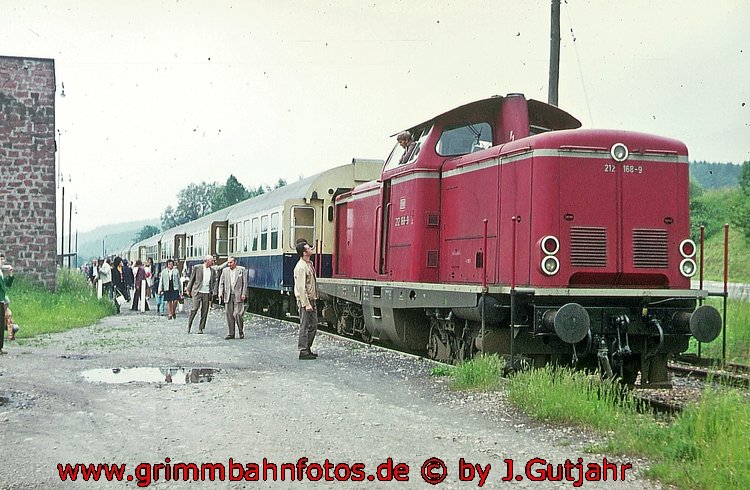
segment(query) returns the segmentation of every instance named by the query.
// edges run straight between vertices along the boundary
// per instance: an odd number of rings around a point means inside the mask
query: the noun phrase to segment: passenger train
[[[538,366],[550,362],[572,362],[585,367],[599,366],[632,382],[640,371],[643,384],[667,383],[667,357],[686,350],[691,336],[705,343],[717,337],[722,321],[716,308],[698,304],[708,293],[690,288],[690,277],[696,273],[696,245],[689,239],[688,154],[685,144],[673,139],[627,131],[582,129],[578,119],[556,107],[515,94],[473,101],[408,128],[416,143],[408,162],[401,162],[404,150],[397,144],[386,161],[356,161],[238,204],[134,245],[128,254],[174,257],[191,266],[204,254],[235,255],[250,272],[251,309],[267,308],[275,314],[296,314],[291,289],[295,239],[303,237],[316,246],[322,319],[342,333],[383,340],[442,361],[455,362],[493,351]]]

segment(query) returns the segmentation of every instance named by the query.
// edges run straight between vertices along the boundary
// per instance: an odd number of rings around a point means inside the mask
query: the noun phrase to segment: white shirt
[[[200,293],[210,293],[211,268],[203,266],[203,277],[200,289],[199,290]]]
[[[235,285],[237,278],[237,270],[236,268],[234,269],[230,269],[229,275],[230,277],[230,283],[233,289]]]

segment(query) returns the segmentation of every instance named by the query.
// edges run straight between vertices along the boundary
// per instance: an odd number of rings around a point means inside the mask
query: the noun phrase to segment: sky
[[[550,0],[459,0],[299,0],[127,0],[0,0],[0,55],[54,58],[57,84],[56,111],[59,168],[66,186],[66,203],[74,199],[74,228],[84,232],[99,225],[158,218],[168,205],[175,206],[177,192],[191,183],[225,181],[232,173],[246,186],[273,185],[280,177],[290,181],[362,158],[386,158],[395,141],[392,134],[475,99],[521,92],[528,98],[547,102],[550,40]],[[691,160],[740,163],[750,159],[750,1],[717,0],[710,6],[704,0],[567,0],[562,2],[559,106],[579,118],[585,127],[633,130],[677,138],[687,143]]]

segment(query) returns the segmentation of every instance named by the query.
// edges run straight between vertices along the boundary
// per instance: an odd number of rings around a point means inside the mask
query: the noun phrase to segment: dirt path
[[[431,376],[428,362],[320,335],[314,346],[321,356],[316,362],[297,360],[295,331],[292,325],[261,318],[250,319],[245,340],[226,341],[222,310],[211,311],[206,335],[187,334],[185,313],[172,322],[153,314],[123,313],[91,327],[9,345],[9,355],[0,357],[0,446],[0,488],[136,488],[137,481],[155,488],[286,488],[290,486],[326,488],[434,488],[423,480],[421,468],[432,457],[444,461],[448,477],[435,488],[477,488],[480,479],[475,466],[473,481],[459,481],[460,460],[490,467],[483,488],[498,488],[510,484],[500,480],[509,471],[505,460],[514,459],[514,473],[520,475],[531,458],[543,458],[556,465],[582,458],[584,463],[602,463],[602,456],[582,453],[577,449],[587,442],[574,430],[544,428],[519,418],[504,402],[502,393],[470,395],[449,391],[440,379]],[[177,463],[223,463],[227,468],[227,480],[231,474],[230,459],[245,466],[245,477],[253,478],[253,463],[295,463],[305,456],[304,483],[286,481],[173,481],[171,472]],[[60,482],[57,463],[127,463],[131,481]],[[107,369],[113,379],[128,372],[111,375],[111,368],[155,367],[159,382],[106,383],[89,381],[84,375],[93,369]],[[656,488],[649,482],[637,478],[645,463],[610,456],[617,463],[630,462],[635,469],[626,471],[627,481],[616,488]],[[218,368],[210,382],[178,384],[186,375],[176,368]],[[572,482],[529,481],[514,481],[514,488],[572,488]],[[392,471],[409,481],[379,482],[376,475],[387,476],[387,458],[393,458]],[[155,480],[140,463],[165,464]],[[583,488],[611,487],[611,472],[607,482],[583,481]],[[325,482],[325,460],[332,462],[327,474],[350,481]],[[172,383],[161,380],[172,367]],[[569,475],[576,479],[579,472],[573,467]],[[324,479],[311,483],[321,470]],[[545,466],[535,464],[536,475]],[[464,478],[472,473],[464,466]],[[358,475],[366,481],[353,482]]]

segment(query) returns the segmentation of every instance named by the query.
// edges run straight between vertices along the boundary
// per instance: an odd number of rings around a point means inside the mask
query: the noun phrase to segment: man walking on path
[[[230,256],[227,261],[227,267],[223,268],[219,282],[218,293],[219,300],[223,300],[225,304],[227,324],[228,324],[228,335],[224,338],[228,340],[235,338],[235,325],[236,323],[240,339],[244,339],[244,330],[243,317],[247,286],[247,276],[245,268],[237,265],[236,258]]]
[[[186,294],[192,298],[192,304],[188,322],[187,332],[190,333],[193,321],[200,307],[201,315],[199,326],[199,335],[204,333],[207,317],[211,301],[213,288],[216,280],[216,273],[212,267],[214,258],[210,255],[206,255],[203,264],[195,265],[192,269],[189,281],[188,281]]]
[[[318,298],[316,280],[314,268],[310,258],[312,254],[312,250],[309,244],[305,242],[296,244],[296,251],[300,258],[294,269],[294,289],[300,317],[300,326],[298,344],[300,360],[313,360],[318,357],[311,349],[317,330],[318,318],[315,302]]]

